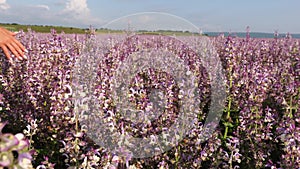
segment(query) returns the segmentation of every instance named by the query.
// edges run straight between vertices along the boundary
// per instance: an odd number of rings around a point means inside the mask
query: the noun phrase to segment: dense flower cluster
[[[267,166],[274,168],[299,168],[299,141],[299,132],[300,128],[299,123],[299,89],[300,85],[299,48],[299,40],[295,40],[288,37],[281,39],[235,39],[230,37],[219,39],[220,44],[219,53],[225,67],[227,71],[229,95],[228,102],[228,108],[234,110],[228,112],[224,120],[234,125],[229,126],[225,123],[225,129],[229,129],[230,137],[240,140],[238,145],[242,158],[242,166],[254,163],[256,168],[261,168]]]
[[[33,168],[31,162],[32,158],[31,154],[33,153],[29,150],[29,143],[28,141],[22,133],[19,133],[15,135],[8,133],[2,133],[3,128],[5,127],[5,123],[1,123],[1,120],[0,122],[0,167],[3,168],[14,168],[27,169],[31,169]]]
[[[204,124],[210,108],[212,88],[210,78],[218,78],[213,66],[204,63],[214,61],[200,54],[212,52],[209,48],[199,52],[197,46],[201,44],[201,37],[173,37],[138,35],[128,37],[121,35],[94,35],[93,30],[86,35],[57,34],[54,30],[49,34],[38,34],[29,30],[27,33],[22,32],[17,36],[29,52],[29,58],[27,62],[8,63],[3,56],[0,78],[1,120],[6,123],[0,123],[0,167],[8,167],[16,165],[26,165],[41,168],[176,168],[300,168],[300,42],[292,37],[268,39],[237,38],[220,36],[210,39],[218,52],[214,53],[219,58],[226,77],[218,80],[225,81],[227,97],[220,124],[208,139],[203,141]],[[125,59],[143,51],[144,48],[153,57],[168,55],[181,58],[192,72],[181,72],[195,75],[200,103],[198,107],[200,111],[192,122],[193,128],[178,144],[169,143],[171,148],[167,151],[148,158],[133,158],[131,153],[119,146],[117,154],[96,143],[88,133],[97,134],[99,128],[92,129],[81,123],[79,116],[94,120],[101,117],[100,121],[108,125],[101,132],[112,133],[110,142],[119,145],[113,133],[118,132],[125,141],[128,134],[137,137],[150,137],[163,132],[173,125],[178,117],[182,95],[179,82],[167,72],[153,69],[145,70],[135,75],[133,79],[129,79],[128,100],[136,108],[147,113],[125,116],[119,112],[115,104],[112,78],[118,67]],[[134,123],[130,121],[133,115],[144,118]],[[163,110],[158,117],[150,112]]]

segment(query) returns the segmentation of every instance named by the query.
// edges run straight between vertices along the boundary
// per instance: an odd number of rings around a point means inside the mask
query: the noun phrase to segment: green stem
[[[32,136],[34,135],[30,134],[29,149],[32,149]]]
[[[76,159],[77,157],[76,162],[76,167],[79,167],[79,160],[78,162],[79,151],[77,149],[78,142],[78,138],[76,136],[75,141],[75,147]],[[79,121],[79,115],[78,110],[75,115],[75,134],[79,133],[78,132],[78,130],[79,126],[78,128],[79,124],[78,125]]]
[[[292,104],[293,100],[292,96],[290,96],[290,100],[289,111],[289,117],[292,118],[293,118],[293,102]]]
[[[228,130],[228,126],[226,126],[224,135],[224,139],[228,138],[227,137]]]
[[[258,113],[258,109],[256,106],[254,110],[255,112],[255,133],[257,133],[258,127],[257,121],[259,120],[260,116]]]
[[[229,97],[229,101],[228,106],[227,115],[226,119],[228,120],[230,118],[230,114],[231,110],[230,112],[231,108],[231,105],[232,101],[231,97]]]
[[[175,164],[177,169],[179,161],[180,147],[181,146],[178,146],[178,152],[174,152],[178,154],[175,155],[176,164]]]
[[[227,113],[226,120],[228,121],[230,119],[230,115],[232,100],[230,92],[233,84],[233,79],[231,73],[229,79],[230,80],[229,89],[228,104]],[[227,124],[225,127],[225,132],[223,138],[226,139],[227,137],[229,127]],[[230,74],[232,71],[232,66],[230,69]]]
[[[230,169],[232,169],[232,164],[233,152],[231,150],[230,161],[229,159]]]

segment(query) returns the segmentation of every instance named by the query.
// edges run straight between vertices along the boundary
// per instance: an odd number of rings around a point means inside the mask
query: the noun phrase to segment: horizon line
[[[50,25],[44,24],[23,24],[14,22],[8,23],[4,23],[0,22],[0,26],[2,24],[12,25],[29,26],[37,26],[60,27],[69,28],[86,29],[93,28],[99,30],[99,29],[117,31],[124,31],[127,29],[111,29],[100,27],[96,27],[92,25],[91,25],[87,27],[73,26],[64,25],[60,25],[48,24]],[[209,33],[228,33],[232,34],[239,33],[247,33],[247,31],[231,31],[233,30],[227,31],[205,31],[200,29],[198,30],[201,30],[202,34]],[[198,32],[191,32],[187,30],[167,30],[161,29],[163,30],[136,30],[139,31],[150,31],[150,32],[160,31],[181,32],[186,32],[186,31],[190,33],[200,33]],[[300,32],[283,32],[277,31],[278,34],[281,35],[285,35],[289,34],[294,35],[300,35]],[[260,31],[251,31],[249,32],[250,34],[255,33],[273,34],[277,33],[275,29],[274,32]]]

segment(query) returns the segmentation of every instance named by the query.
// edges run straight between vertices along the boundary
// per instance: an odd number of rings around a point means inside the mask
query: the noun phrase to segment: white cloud
[[[65,6],[64,12],[72,14],[81,15],[85,16],[90,14],[90,9],[89,9],[87,4],[87,0],[68,0],[67,4],[66,2],[66,8]]]
[[[32,7],[43,9],[49,11],[50,9],[50,7],[46,5],[41,5],[43,4],[39,5],[36,5]]]
[[[6,0],[0,0],[0,9],[2,10],[6,10],[10,8],[9,4],[6,3]]]
[[[92,16],[88,7],[87,0],[69,0],[65,3],[65,7],[60,14],[62,16],[64,16],[63,19],[65,23],[69,24],[84,25],[88,26],[89,25],[99,25],[100,21],[100,19]]]

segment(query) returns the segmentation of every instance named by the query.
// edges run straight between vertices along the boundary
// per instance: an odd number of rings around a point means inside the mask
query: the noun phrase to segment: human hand
[[[4,28],[0,27],[0,49],[1,47],[8,60],[11,60],[13,56],[18,57],[16,58],[20,60],[27,59],[27,57],[25,54],[26,50],[24,46],[14,37],[17,34],[12,32],[11,32]],[[11,57],[10,53],[11,51],[12,55]]]

